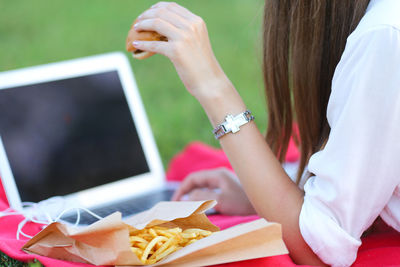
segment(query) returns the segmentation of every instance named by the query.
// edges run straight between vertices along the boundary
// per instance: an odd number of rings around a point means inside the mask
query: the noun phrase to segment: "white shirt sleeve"
[[[305,196],[299,220],[299,225],[303,238],[317,255],[326,263],[335,266],[349,266],[355,261],[360,241],[360,237],[382,211],[400,182],[400,163],[399,159],[400,145],[400,31],[390,26],[381,25],[357,36],[349,37],[346,48],[336,69],[332,85],[332,90],[327,111],[327,117],[331,130],[327,144],[323,150],[314,154],[310,159],[308,169],[313,175],[304,186]]]

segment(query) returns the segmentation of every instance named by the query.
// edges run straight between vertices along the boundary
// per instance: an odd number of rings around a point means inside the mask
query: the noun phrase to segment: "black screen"
[[[0,133],[3,143],[22,201],[39,201],[55,195],[64,195],[150,171],[149,170],[117,72],[113,71],[103,73],[0,90]]]

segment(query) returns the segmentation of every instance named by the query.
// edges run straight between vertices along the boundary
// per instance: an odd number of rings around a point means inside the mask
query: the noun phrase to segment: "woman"
[[[207,29],[202,19],[177,4],[161,2],[144,12],[135,26],[136,30],[153,30],[167,37],[169,42],[133,42],[134,46],[142,50],[160,53],[170,58],[186,88],[200,103],[207,114],[240,182],[240,186],[234,174],[220,169],[191,174],[173,196],[176,201],[187,193],[190,199],[217,198],[219,202],[217,208],[220,212],[230,214],[249,214],[255,211],[262,217],[282,224],[284,240],[294,261],[301,264],[348,266],[355,260],[362,233],[379,217],[400,232],[400,169],[396,152],[400,150],[400,37],[400,0],[338,0],[326,1],[266,0],[264,26],[264,73],[269,115],[267,138],[260,133],[249,114],[244,113],[246,106],[214,57],[208,38]],[[292,181],[281,166],[286,153],[294,122],[298,124],[301,156],[296,183]],[[225,122],[233,131],[229,132],[218,126]],[[233,122],[228,114],[242,118]],[[220,188],[218,194],[213,188]]]

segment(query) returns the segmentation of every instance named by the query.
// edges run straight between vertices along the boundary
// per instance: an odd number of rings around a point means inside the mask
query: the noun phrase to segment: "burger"
[[[137,59],[144,59],[149,57],[153,55],[155,53],[151,52],[145,51],[138,49],[135,48],[132,43],[134,41],[167,41],[166,37],[161,35],[156,32],[152,31],[136,31],[134,28],[135,23],[136,25],[137,20],[135,20],[130,29],[126,40],[126,50],[130,52],[132,52],[133,57]]]

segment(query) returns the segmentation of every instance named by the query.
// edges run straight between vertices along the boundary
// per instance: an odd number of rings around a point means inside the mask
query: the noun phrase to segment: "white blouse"
[[[327,144],[323,150],[311,156],[307,169],[314,174],[304,185],[305,196],[299,220],[300,229],[304,239],[312,249],[325,263],[335,266],[349,266],[355,261],[358,249],[361,244],[360,237],[379,215],[389,225],[400,232],[400,21],[400,0],[372,0],[364,16],[354,32],[348,38],[344,52],[335,72],[332,84],[332,89],[327,110],[327,117],[331,130]]]

